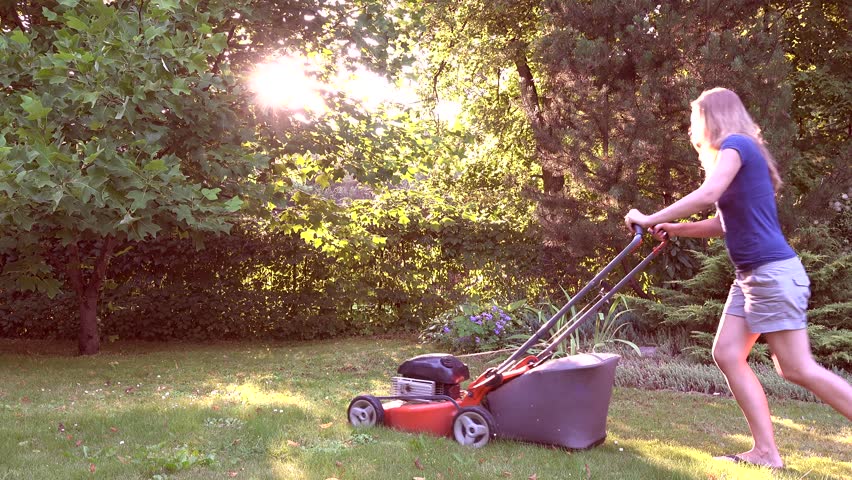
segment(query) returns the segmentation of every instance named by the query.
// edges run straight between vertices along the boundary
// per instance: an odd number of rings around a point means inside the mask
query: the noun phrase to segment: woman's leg
[[[737,402],[746,417],[754,442],[754,448],[737,456],[750,463],[776,467],[782,467],[783,463],[776,445],[767,400],[761,384],[747,362],[748,355],[759,335],[750,331],[743,317],[725,314],[721,320],[713,346],[713,358],[722,371]]]
[[[764,334],[772,352],[777,371],[782,377],[811,391],[824,402],[832,407],[848,419],[852,421],[852,386],[844,379],[816,363],[812,357],[806,329],[782,331]]]

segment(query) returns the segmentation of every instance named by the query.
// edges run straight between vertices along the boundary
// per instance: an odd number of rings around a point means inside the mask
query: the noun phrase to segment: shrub
[[[852,368],[852,323],[852,251],[847,239],[835,235],[836,225],[818,224],[800,228],[789,240],[801,258],[811,280],[811,297],[809,305],[809,333],[815,358],[825,365],[846,369]],[[711,242],[707,253],[694,252],[701,265],[699,273],[691,279],[670,282],[666,287],[652,289],[653,299],[630,298],[629,303],[638,313],[641,320],[636,324],[641,334],[648,335],[661,325],[669,329],[692,331],[693,343],[681,347],[694,359],[711,362],[709,350],[734,273],[722,241]],[[769,357],[766,347],[759,344],[752,357],[755,361],[764,361]]]
[[[487,296],[525,289],[538,283],[534,260],[536,244],[532,231],[507,221],[471,220],[464,211],[446,206],[442,212],[421,211],[419,205],[399,203],[391,208],[375,205],[370,208],[400,212],[405,208],[408,222],[366,214],[354,217],[377,243],[349,245],[345,251],[334,251],[307,243],[298,232],[286,232],[253,224],[240,225],[227,236],[207,235],[197,239],[163,235],[151,242],[122,244],[110,265],[98,312],[102,338],[143,339],[149,340],[270,338],[300,340],[346,335],[420,330],[426,320],[462,301],[471,289]],[[40,294],[0,290],[0,337],[31,338],[74,338],[79,320],[75,298],[65,291],[49,301]],[[55,262],[54,271],[61,272],[64,250],[60,245],[48,245]],[[196,249],[199,239],[206,248]],[[437,224],[427,213],[441,220]]]
[[[482,352],[495,350],[509,346],[511,341],[519,336],[519,332],[527,330],[527,325],[516,317],[517,312],[526,302],[521,300],[503,307],[496,302],[476,303],[465,303],[444,312],[433,319],[421,335],[421,340],[438,344],[442,348],[455,352]]]

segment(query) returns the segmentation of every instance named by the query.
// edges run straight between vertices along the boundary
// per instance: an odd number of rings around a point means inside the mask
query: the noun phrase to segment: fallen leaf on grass
[[[425,477],[413,477],[413,479],[411,480],[426,480]]]
[[[110,431],[113,433],[117,433],[118,431],[119,430],[115,427],[110,427]]]
[[[507,478],[512,476],[511,472],[505,471],[503,473],[502,471],[502,476]]]
[[[73,435],[69,434],[67,434],[66,437],[66,439],[70,441],[71,440],[73,439]]]
[[[238,474],[238,472],[236,471],[228,471],[228,476],[232,478],[236,477]]]
[[[211,408],[216,411],[220,410],[221,407],[218,405],[213,405]]]
[[[96,470],[96,467],[94,463],[90,463],[89,468],[90,473],[94,474]]]
[[[591,478],[591,474],[590,469],[588,464],[585,464],[586,478],[588,480]]]
[[[535,473],[531,475],[528,479],[529,480],[537,480],[537,473],[536,475]]]
[[[342,468],[343,466],[343,462],[339,461],[336,461],[335,464],[338,468]]]
[[[298,447],[302,446],[300,444],[296,442],[291,440],[287,440],[287,445],[293,447]]]
[[[79,447],[81,446],[83,442],[82,440],[77,440],[79,441],[75,442],[75,447]]]
[[[329,422],[330,423],[321,424],[319,428],[326,429],[332,426],[333,424],[333,422]]]
[[[423,470],[424,468],[421,463],[419,459],[420,458],[415,458],[414,463],[415,467],[420,470]]]
[[[128,459],[122,456],[117,455],[116,458],[119,462],[126,465],[128,463]]]

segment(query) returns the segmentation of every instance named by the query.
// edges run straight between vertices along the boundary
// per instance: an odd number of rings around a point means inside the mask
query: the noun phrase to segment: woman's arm
[[[629,229],[632,224],[637,224],[643,227],[648,227],[686,217],[706,209],[713,205],[723,194],[735,177],[741,166],[741,159],[739,153],[733,149],[726,149],[720,152],[718,161],[712,172],[701,186],[673,204],[651,215],[644,215],[637,210],[631,210],[624,219]]]
[[[697,222],[677,223],[664,223],[653,226],[653,234],[660,240],[662,240],[662,232],[666,233],[671,237],[687,237],[698,238],[719,237],[724,235],[720,219],[718,216]]]

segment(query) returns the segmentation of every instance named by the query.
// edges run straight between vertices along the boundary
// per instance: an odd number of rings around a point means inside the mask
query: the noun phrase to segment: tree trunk
[[[86,278],[81,267],[81,257],[77,243],[73,243],[68,246],[69,260],[67,267],[68,277],[79,302],[79,315],[78,350],[80,355],[93,355],[99,353],[100,343],[100,338],[97,320],[97,309],[102,285],[106,277],[107,269],[115,244],[115,238],[109,235],[103,241],[91,273]]]
[[[543,181],[543,189],[546,194],[554,195],[558,195],[563,192],[565,181],[564,175],[556,173],[549,169],[542,167]]]
[[[78,337],[78,350],[80,355],[93,355],[99,353],[100,343],[97,320],[97,310],[99,291],[87,289],[81,299],[80,297],[79,313],[80,325]]]

